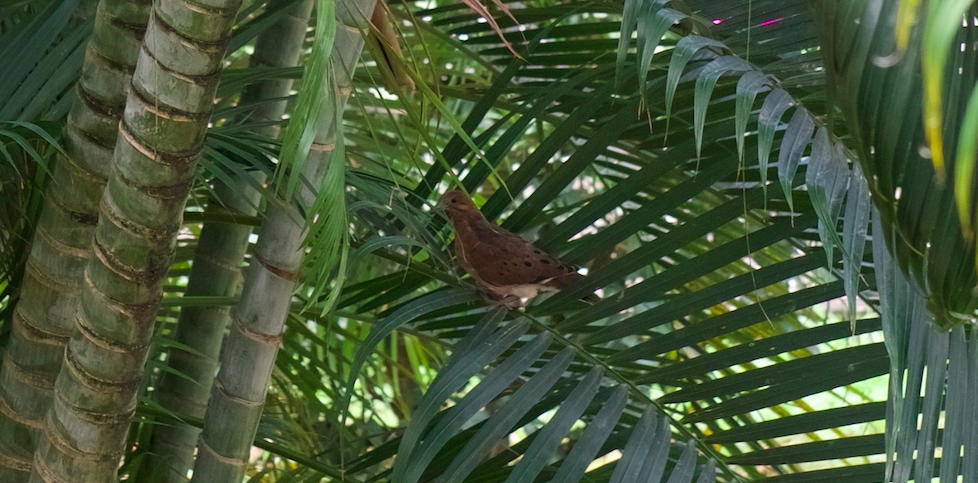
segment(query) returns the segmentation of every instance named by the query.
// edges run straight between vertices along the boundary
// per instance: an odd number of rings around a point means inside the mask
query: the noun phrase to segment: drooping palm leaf
[[[954,200],[954,176],[937,175],[926,148],[924,120],[921,115],[923,84],[920,77],[920,32],[910,36],[913,45],[898,62],[890,67],[881,59],[894,51],[895,31],[892,21],[898,2],[875,3],[857,2],[843,5],[831,16],[820,10],[824,50],[828,60],[829,84],[853,131],[857,149],[883,223],[895,227],[887,241],[904,273],[910,274],[924,291],[940,327],[947,328],[967,321],[978,303],[971,290],[978,282],[974,267],[960,261],[974,259],[974,245],[965,241]],[[954,60],[943,69],[959,71],[943,85],[944,96],[960,96],[961,90],[975,84],[974,67],[965,60],[974,53],[955,49]],[[946,99],[945,144],[955,146],[966,103],[954,97]],[[839,35],[843,25],[858,18],[862,27],[852,35]],[[965,46],[975,28],[961,28],[955,34]],[[948,174],[954,171],[954,163],[949,163]],[[834,4],[820,4],[820,8],[831,8]]]

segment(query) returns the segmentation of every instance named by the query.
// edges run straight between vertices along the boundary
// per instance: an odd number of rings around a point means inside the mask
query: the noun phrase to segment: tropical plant
[[[139,392],[138,422],[130,428],[125,410],[110,419],[114,437],[89,433],[64,439],[118,449],[129,432],[120,477],[132,481],[179,481],[194,457],[191,439],[203,427],[194,478],[210,481],[358,481],[692,481],[847,482],[928,480],[937,467],[944,482],[978,477],[978,426],[971,421],[978,388],[978,338],[969,327],[975,271],[968,219],[954,208],[967,205],[969,119],[960,90],[975,83],[970,49],[950,55],[943,80],[944,144],[965,154],[944,164],[946,183],[918,147],[926,145],[921,67],[944,61],[918,57],[941,26],[968,47],[973,28],[948,29],[931,10],[915,30],[894,1],[823,2],[664,0],[612,2],[440,2],[430,5],[319,1],[300,64],[260,62],[263,40],[307,2],[244,2],[229,39],[214,22],[211,41],[230,39],[215,103],[200,97],[199,113],[214,106],[201,163],[173,252],[152,281],[165,293],[159,311],[145,312],[139,342],[118,347],[128,376],[141,371],[141,350],[148,350],[147,375],[127,380],[127,398]],[[0,40],[46,39],[13,63],[34,99],[7,93],[21,123],[5,145],[5,162],[18,181],[5,183],[0,233],[4,329],[31,289],[22,279],[24,249],[5,249],[33,232],[54,136],[66,110],[64,75],[40,76],[54,52],[77,52],[74,10],[37,1],[5,12]],[[588,269],[582,282],[516,313],[488,307],[450,261],[450,230],[431,202],[452,186],[471,192],[487,217]],[[68,427],[106,412],[54,411],[36,459],[42,468],[70,471],[49,449],[87,458],[49,441]],[[340,45],[369,17],[374,23],[367,55],[356,69]],[[97,386],[77,399],[61,377],[56,408],[110,396]],[[209,272],[212,233],[224,231],[233,250],[221,251],[224,273]],[[211,383],[227,312],[237,314],[221,356],[221,374]],[[177,112],[131,98],[126,114]],[[250,266],[240,302],[233,283],[243,255]],[[96,465],[109,480],[120,453],[107,450]],[[187,196],[175,190],[167,220],[177,220]],[[198,338],[188,324],[207,313],[210,334]],[[172,387],[194,396],[194,406],[173,405]],[[288,124],[255,111],[280,109],[288,101]],[[3,365],[16,368],[16,324]],[[180,18],[165,0],[154,9],[169,22]],[[135,203],[139,196],[112,190],[111,203]],[[109,346],[87,336],[68,351]],[[333,42],[333,72],[353,73],[348,82],[323,67]],[[299,78],[298,93],[265,90]],[[145,72],[134,84],[148,90],[159,80]],[[173,434],[183,434],[180,449],[162,451]],[[335,24],[330,9],[357,4]],[[597,289],[602,301],[588,305],[578,298]],[[200,115],[192,134],[177,141],[201,140]],[[120,240],[118,254],[132,253],[133,240]],[[248,247],[243,242],[257,224],[261,235]],[[10,455],[13,441],[0,439],[0,454]],[[143,225],[163,222],[146,210]],[[41,470],[36,481],[62,481]],[[208,393],[213,395],[206,415],[199,411]],[[110,258],[94,257],[92,273]],[[102,299],[83,305],[90,316]],[[281,143],[273,129],[286,125]]]

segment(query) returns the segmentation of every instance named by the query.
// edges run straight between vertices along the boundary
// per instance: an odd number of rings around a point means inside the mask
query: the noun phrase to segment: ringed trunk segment
[[[302,249],[306,233],[305,222],[296,206],[283,201],[268,204],[267,213],[248,272],[240,303],[232,312],[231,329],[221,355],[220,371],[214,381],[201,436],[193,481],[210,483],[240,481],[247,466],[250,450],[256,433],[274,364],[303,256]],[[341,97],[338,108],[342,109],[351,91],[350,82],[361,52],[376,0],[345,0],[337,3],[337,32],[332,54],[337,90]],[[306,160],[304,175],[313,186],[320,186],[329,169],[343,169],[344,160],[331,158],[336,140],[335,115],[327,115]],[[316,194],[304,188],[300,197],[306,208],[311,206]]]
[[[34,468],[29,481],[51,483],[114,481],[137,400],[164,279],[172,260],[176,237],[206,131],[233,21],[240,5],[240,0],[197,2],[164,0],[154,4],[127,97],[107,183],[99,208],[99,218],[92,243],[93,251],[85,272],[75,323],[55,385],[55,396],[34,456]]]
[[[56,378],[61,367],[65,347],[72,333],[85,269],[90,257],[92,239],[98,217],[100,201],[108,178],[120,120],[150,11],[151,1],[105,0],[98,3],[92,36],[86,48],[81,78],[76,86],[77,97],[68,116],[64,150],[55,163],[26,268],[21,297],[14,311],[11,336],[0,370],[0,481],[14,483],[28,480],[38,433],[52,400]]]
[[[169,372],[163,373],[154,393],[158,404],[175,413],[203,419],[220,355],[220,349],[230,318],[230,307],[185,307],[181,310],[174,335],[175,341],[194,350],[171,347],[166,364],[197,383],[190,382]],[[243,275],[241,268],[252,227],[226,223],[209,222],[204,224],[195,254],[186,292],[187,296],[240,296]],[[285,17],[258,37],[251,64],[269,67],[293,67],[298,65],[313,4],[313,0],[302,0]],[[198,428],[188,425],[160,425],[154,429],[150,452],[159,463],[153,465],[156,482],[186,482],[186,474],[193,465],[193,455],[200,432]],[[246,114],[248,121],[266,126],[257,129],[262,133],[274,137],[278,136],[279,126],[273,123],[281,120],[286,108],[286,99],[294,81],[290,79],[271,79],[249,87],[242,95],[242,103],[267,99],[284,99],[278,102],[263,102]],[[248,180],[232,177],[237,186],[232,187],[215,180],[214,193],[206,208],[207,212],[254,216],[260,193],[252,189]],[[250,174],[262,182],[263,174]]]

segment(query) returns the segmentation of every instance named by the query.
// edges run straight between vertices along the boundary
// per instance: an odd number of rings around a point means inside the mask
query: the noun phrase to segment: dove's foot
[[[484,293],[483,294],[484,299],[489,306],[500,306],[512,310],[519,310],[521,311],[525,309],[522,299],[514,295],[510,295],[501,297],[493,293]]]

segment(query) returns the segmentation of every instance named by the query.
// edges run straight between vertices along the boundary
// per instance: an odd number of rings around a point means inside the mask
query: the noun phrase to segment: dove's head
[[[463,192],[459,190],[448,191],[441,199],[439,203],[441,207],[445,209],[450,218],[463,217],[479,213],[477,208],[468,196]]]

